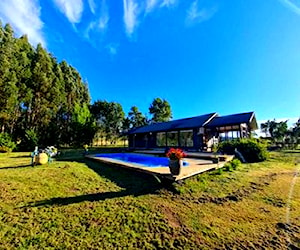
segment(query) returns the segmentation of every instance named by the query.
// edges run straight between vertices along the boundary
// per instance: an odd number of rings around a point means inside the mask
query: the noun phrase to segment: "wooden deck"
[[[129,163],[109,158],[102,157],[98,157],[95,155],[87,155],[86,157],[90,159],[96,160],[104,163],[113,165],[130,169],[154,175],[155,176],[169,179],[175,181],[182,180],[189,177],[211,170],[223,167],[227,161],[232,160],[233,156],[226,156],[226,160],[218,163],[212,163],[212,160],[195,158],[184,158],[183,160],[189,163],[189,165],[182,167],[179,176],[172,176],[168,167],[146,167],[142,165],[131,163]]]

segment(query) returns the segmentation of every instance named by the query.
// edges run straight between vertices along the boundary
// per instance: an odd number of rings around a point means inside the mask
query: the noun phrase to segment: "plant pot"
[[[169,163],[169,168],[172,175],[179,175],[180,173],[181,168],[182,164],[182,160],[171,160],[170,158]]]

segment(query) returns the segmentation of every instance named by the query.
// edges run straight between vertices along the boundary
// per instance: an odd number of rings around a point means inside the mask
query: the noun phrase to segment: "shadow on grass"
[[[29,155],[25,155],[21,156],[10,156],[10,158],[31,158],[31,156]]]
[[[300,150],[286,150],[282,151],[283,153],[294,154],[295,153],[296,154],[300,154]]]
[[[86,165],[100,176],[108,179],[123,189],[118,192],[111,192],[88,194],[70,197],[60,197],[54,198],[47,200],[40,201],[28,204],[28,205],[24,207],[34,207],[54,205],[66,205],[78,203],[86,201],[102,201],[108,199],[118,198],[128,196],[135,196],[135,197],[148,194],[153,194],[158,193],[159,189],[164,189],[174,193],[178,192],[175,188],[170,181],[166,181],[160,182],[155,178],[151,175],[120,167],[109,165],[81,157],[81,160],[79,157],[75,157],[75,161],[87,164]],[[64,161],[63,157],[60,161]]]
[[[127,190],[123,191],[117,192],[113,192],[99,193],[83,195],[71,197],[61,198],[60,197],[42,201],[31,203],[24,207],[35,207],[51,205],[66,205],[78,203],[86,201],[94,202],[95,201],[102,201],[107,199],[111,199],[120,197],[124,197],[133,194]],[[141,195],[143,194],[142,192]]]
[[[23,168],[32,167],[32,165],[30,164],[26,165],[15,166],[9,167],[0,167],[0,170],[9,169],[16,169]]]

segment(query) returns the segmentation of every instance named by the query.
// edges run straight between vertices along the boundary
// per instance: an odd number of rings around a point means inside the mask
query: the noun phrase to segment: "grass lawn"
[[[170,186],[159,184],[156,179],[150,176],[84,159],[79,151],[66,151],[59,159],[48,165],[31,167],[29,153],[0,154],[0,249],[42,249],[46,248],[65,249],[204,249],[220,248],[231,249],[255,249],[260,248],[283,249],[300,247],[300,151],[273,153],[267,162],[252,164],[244,164],[234,171],[220,173],[215,171],[196,176],[181,183]]]

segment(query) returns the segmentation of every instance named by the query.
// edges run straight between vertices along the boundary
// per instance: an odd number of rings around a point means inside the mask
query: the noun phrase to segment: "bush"
[[[11,136],[7,133],[0,133],[0,152],[11,152],[16,147],[16,143],[12,141],[12,140]]]
[[[26,130],[25,131],[24,136],[21,141],[21,143],[18,147],[18,150],[25,151],[33,151],[35,147],[39,145],[39,139],[37,134],[34,130],[30,129]]]
[[[237,159],[233,159],[230,163],[233,170],[235,170],[241,165],[241,161]]]
[[[223,168],[227,171],[232,171],[237,169],[241,164],[240,160],[236,159],[234,159],[231,161],[226,163]]]
[[[218,146],[218,151],[220,151],[227,154],[231,154],[234,155],[235,153],[235,149],[236,149],[240,152],[247,162],[251,163],[254,162],[259,162],[263,161],[267,159],[267,149],[266,145],[254,139],[239,139],[235,140],[221,142]]]

